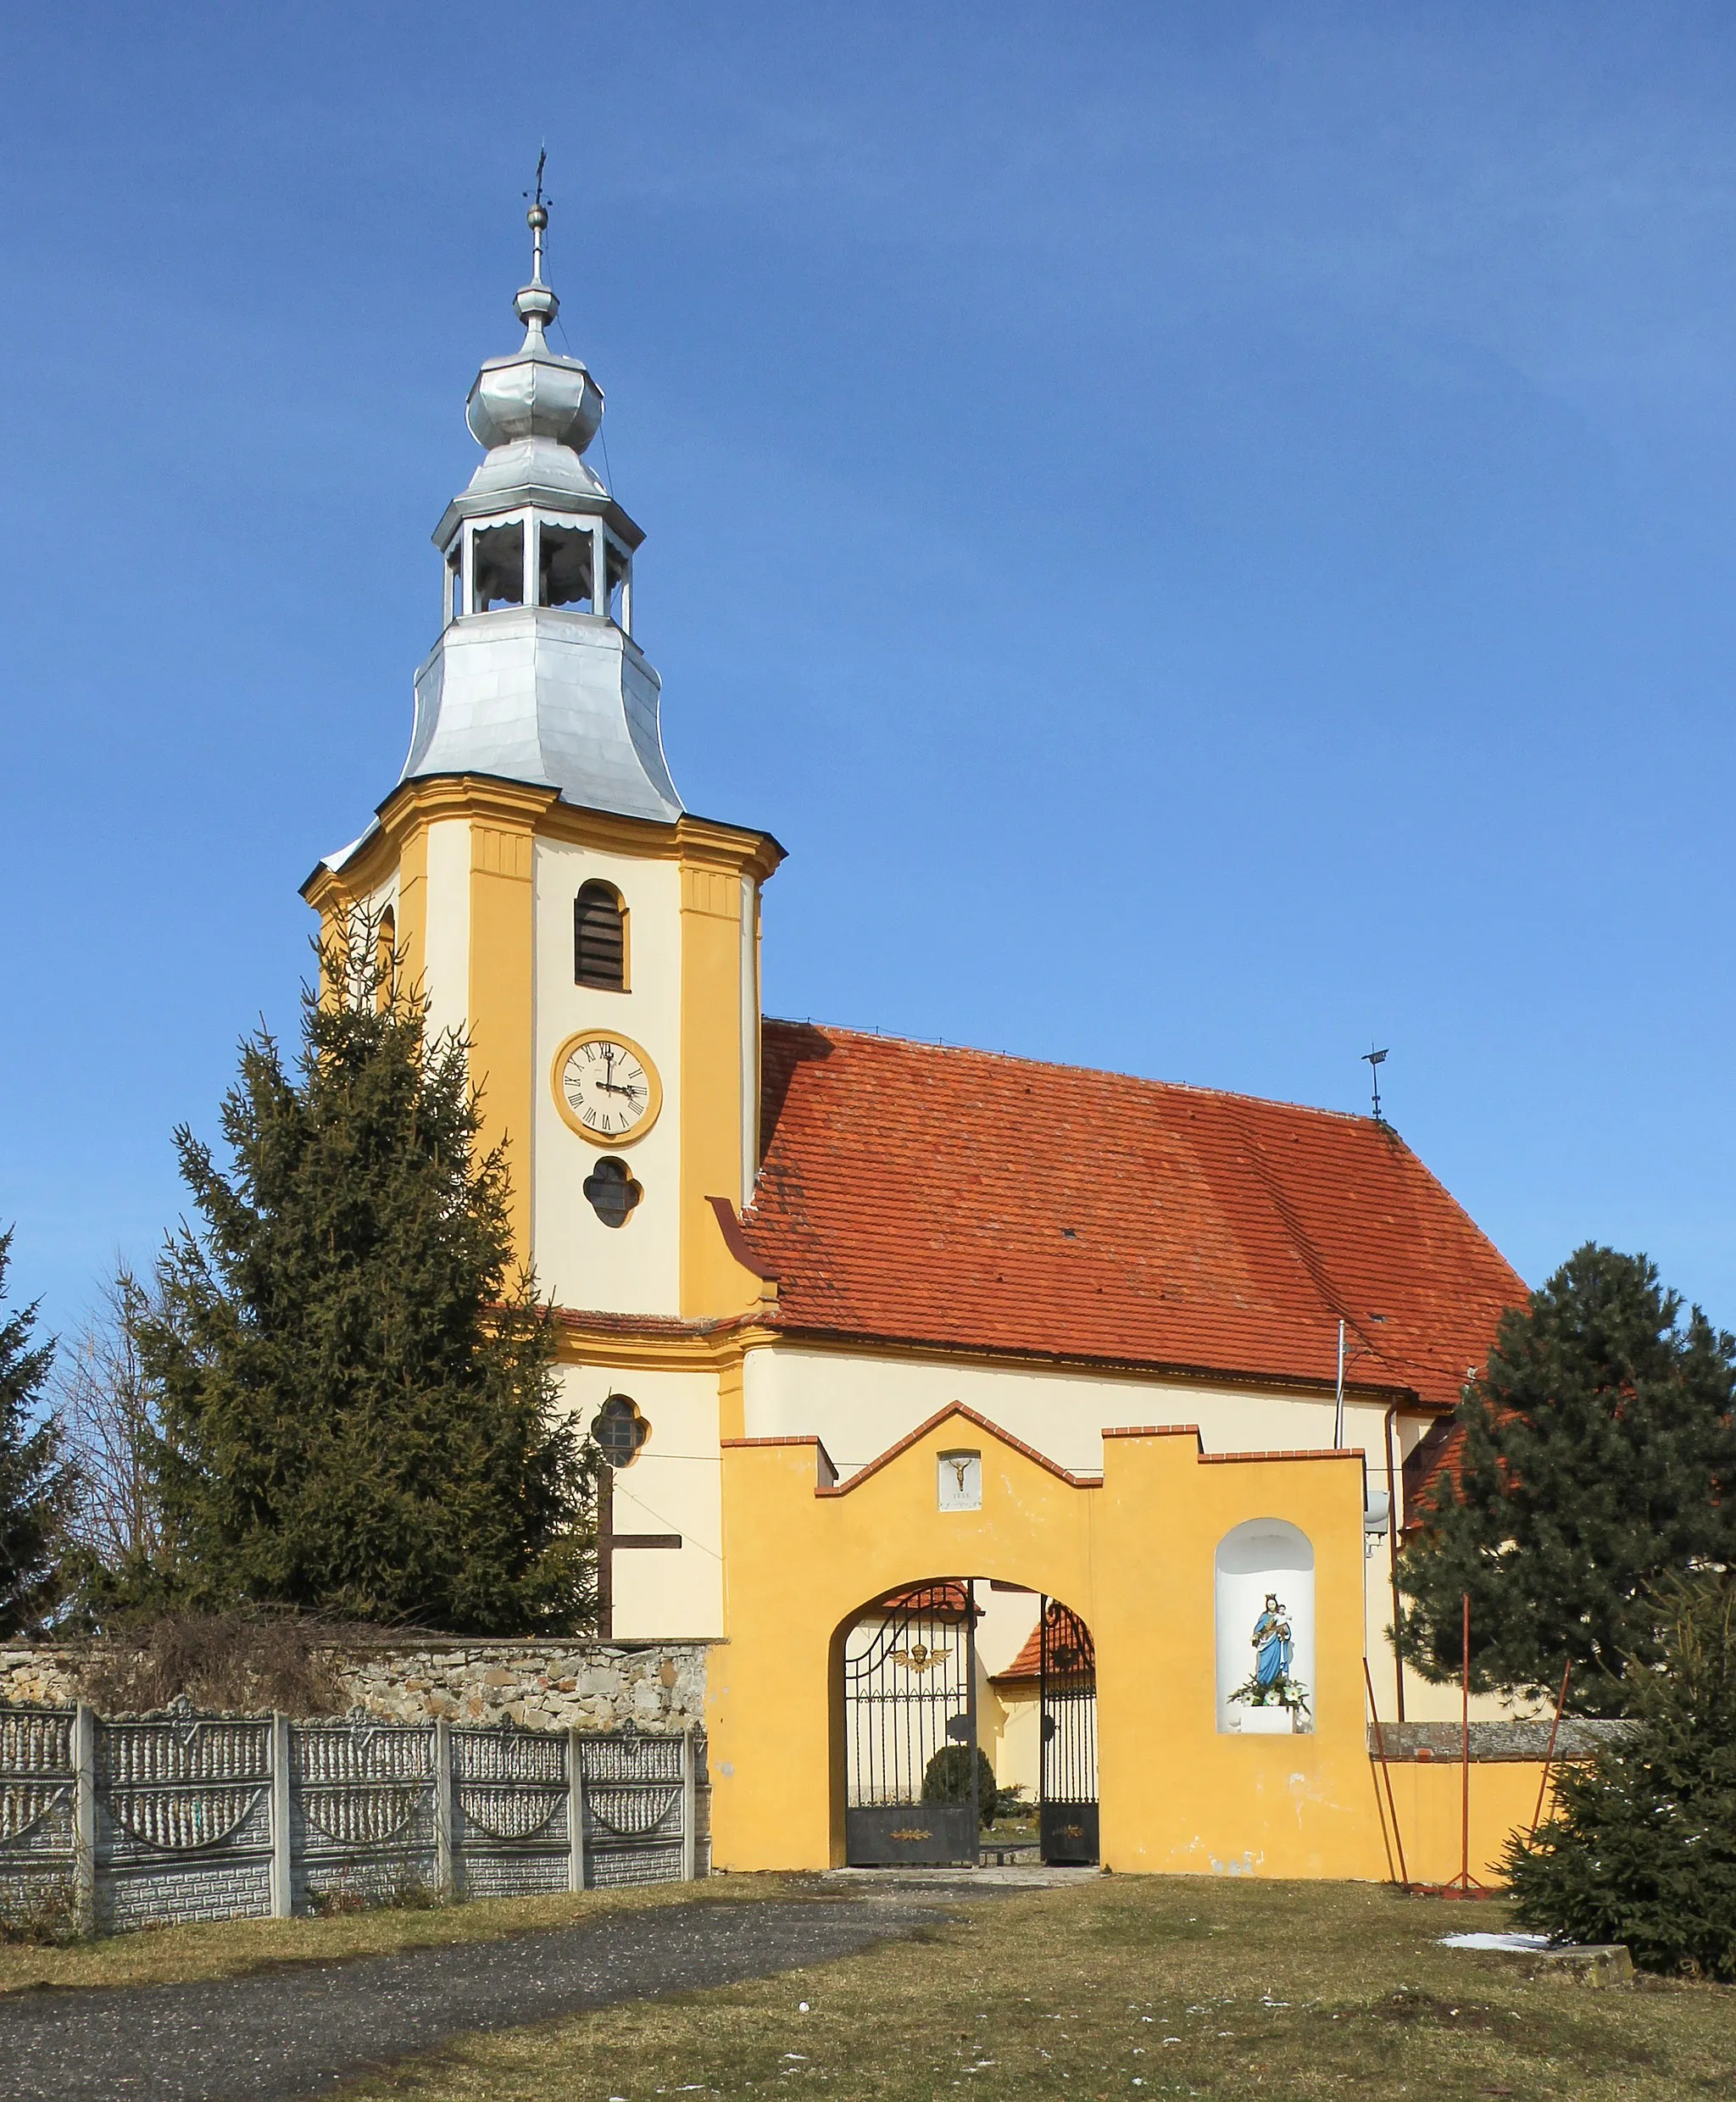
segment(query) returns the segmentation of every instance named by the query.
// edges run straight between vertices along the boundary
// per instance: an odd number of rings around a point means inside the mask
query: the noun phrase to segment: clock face
[[[590,1032],[569,1040],[556,1055],[552,1078],[556,1103],[565,1122],[579,1134],[598,1146],[618,1146],[632,1143],[652,1126],[661,1106],[661,1085],[648,1054],[629,1039],[609,1032]]]

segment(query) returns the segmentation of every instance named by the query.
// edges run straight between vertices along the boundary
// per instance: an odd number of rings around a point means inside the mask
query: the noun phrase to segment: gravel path
[[[197,1984],[0,1994],[0,2098],[62,2102],[279,2102],[327,2094],[341,2082],[406,2055],[428,2052],[461,2033],[519,2027],[593,2008],[729,1983],[852,1954],[876,1941],[914,1933],[961,1898],[1009,1893],[952,1882],[921,1889],[905,1884],[861,1898],[702,1902],[612,1915],[591,1925]]]

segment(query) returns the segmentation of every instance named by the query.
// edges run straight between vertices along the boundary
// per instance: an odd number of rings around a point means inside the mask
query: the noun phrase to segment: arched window
[[[609,883],[594,881],[585,883],[576,895],[574,910],[576,984],[604,989],[626,990],[627,980],[627,914],[620,893]]]
[[[630,1398],[617,1393],[610,1394],[604,1402],[592,1426],[592,1436],[609,1463],[616,1470],[631,1465],[648,1437],[652,1428]]]

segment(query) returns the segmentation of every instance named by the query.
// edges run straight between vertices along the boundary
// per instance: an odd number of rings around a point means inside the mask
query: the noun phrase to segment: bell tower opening
[[[559,526],[545,521],[540,524],[538,536],[538,604],[548,608],[590,613],[595,605],[593,533],[588,527]]]
[[[524,602],[524,523],[517,521],[475,528],[471,537],[471,611],[481,614],[502,606],[520,607]]]

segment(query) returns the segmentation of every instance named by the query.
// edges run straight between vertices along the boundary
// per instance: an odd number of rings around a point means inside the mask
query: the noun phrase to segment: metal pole
[[[1341,1316],[1338,1324],[1338,1349],[1335,1407],[1334,1450],[1342,1450],[1344,1446],[1344,1417],[1345,1321]]]
[[[1571,1671],[1571,1658],[1565,1665],[1541,1777],[1537,1806],[1531,1828],[1531,1834],[1533,1838],[1541,1821],[1544,1799]]]
[[[1365,1671],[1371,1714],[1375,1724],[1378,1757],[1383,1774],[1394,1842],[1397,1850],[1401,1887],[1408,1887],[1409,1879],[1390,1778],[1389,1765],[1385,1747],[1383,1727],[1378,1716],[1371,1671],[1365,1654]]]
[[[1468,1892],[1472,1882],[1469,1868],[1469,1699],[1471,1610],[1469,1595],[1462,1594],[1463,1632],[1463,1666],[1461,1685],[1461,1877],[1463,1888]]]
[[[1387,1410],[1383,1429],[1388,1497],[1388,1539],[1390,1584],[1394,1615],[1393,1639],[1396,1688],[1396,1720],[1402,1724],[1405,1719],[1401,1610],[1397,1565],[1399,1533],[1401,1521],[1394,1457],[1393,1431],[1398,1408],[1396,1404]]]

